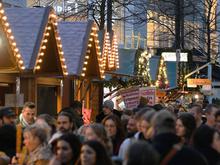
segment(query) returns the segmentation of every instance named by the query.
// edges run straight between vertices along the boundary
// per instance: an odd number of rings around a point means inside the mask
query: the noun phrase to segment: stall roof
[[[119,54],[119,69],[118,69],[113,73],[119,74],[131,76],[133,76],[135,71],[135,61],[137,49],[129,49],[119,48],[118,52]]]
[[[45,27],[48,21],[48,17],[51,10],[52,9],[48,7],[46,8],[6,8],[5,11],[7,17],[9,22],[18,47],[24,61],[25,68],[29,69],[33,69],[34,67],[36,58],[40,48],[41,41]]]
[[[69,75],[75,75],[80,76],[84,62],[85,57],[88,46],[89,39],[93,24],[93,21],[90,21],[86,22],[60,22],[58,26],[60,37],[61,35],[61,41],[63,44],[63,48],[64,54],[66,61],[67,66]]]

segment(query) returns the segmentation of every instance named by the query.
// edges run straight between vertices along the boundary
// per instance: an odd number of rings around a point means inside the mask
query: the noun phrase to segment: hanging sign
[[[211,81],[208,79],[187,79],[187,87],[195,86],[200,85],[211,85]]]

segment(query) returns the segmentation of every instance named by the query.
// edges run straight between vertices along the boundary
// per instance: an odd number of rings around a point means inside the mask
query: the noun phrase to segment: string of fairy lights
[[[167,75],[166,62],[165,64],[164,58],[162,55],[160,58],[159,71],[158,69],[157,79],[155,85],[155,86],[163,89],[168,88],[169,84],[169,83]]]
[[[151,85],[151,81],[152,81],[150,73],[150,62],[151,54],[146,51],[142,52],[138,60],[139,64],[138,62],[138,75],[141,75],[144,79],[144,80],[146,83],[147,84]]]
[[[116,35],[113,36],[112,44],[110,41],[110,37],[108,32],[105,33],[104,41],[102,60],[103,66],[106,72],[107,71],[113,71],[119,68],[119,61],[118,48],[118,44]]]
[[[49,20],[44,31],[43,38],[41,43],[40,50],[38,54],[35,66],[34,71],[40,70],[46,50],[48,41],[50,36],[50,32],[53,28],[54,29],[55,39],[56,37],[56,42],[58,50],[58,53],[61,64],[62,70],[64,75],[68,75],[67,67],[65,63],[64,53],[62,49],[62,46],[61,39],[58,33],[58,27],[57,29],[58,24],[57,21],[57,17],[55,13],[51,11],[50,15],[49,16]]]
[[[5,11],[4,11],[2,3],[0,1],[0,18],[2,23],[3,29],[8,39],[9,43],[10,47],[11,46],[14,57],[15,56],[19,69],[23,70],[25,69],[24,62],[21,56],[19,49],[18,50],[17,45],[14,37],[12,33],[12,30],[11,30],[9,22],[8,23],[7,18],[5,14]]]
[[[84,64],[82,69],[81,76],[84,77],[86,76],[86,72],[88,68],[89,58],[90,60],[90,55],[92,50],[91,49],[93,45],[93,42],[95,42],[95,47],[97,54],[98,61],[99,67],[99,71],[102,79],[106,78],[105,77],[104,72],[104,68],[102,63],[101,54],[99,43],[97,29],[95,26],[93,26],[89,38],[88,46],[85,57]]]

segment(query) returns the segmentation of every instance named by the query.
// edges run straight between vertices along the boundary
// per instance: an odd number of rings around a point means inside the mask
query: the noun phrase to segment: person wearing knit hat
[[[103,111],[105,115],[110,115],[112,112],[114,108],[114,104],[113,101],[109,100],[106,100],[103,104]]]
[[[116,115],[120,118],[121,117],[121,113],[118,111],[114,109],[114,102],[110,100],[105,100],[103,104],[101,113],[96,116],[96,122],[100,123],[105,117],[112,114]]]

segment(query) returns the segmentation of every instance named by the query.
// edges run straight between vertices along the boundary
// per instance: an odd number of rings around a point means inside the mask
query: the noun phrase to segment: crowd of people
[[[172,105],[161,105],[150,106],[140,104],[137,108],[130,110],[118,111],[114,109],[114,103],[110,100],[106,100],[103,104],[102,110],[96,117],[96,121],[86,125],[84,124],[81,110],[82,104],[75,100],[71,107],[62,109],[55,117],[46,114],[36,115],[36,109],[34,103],[30,102],[26,102],[23,107],[22,111],[17,118],[15,112],[11,107],[5,107],[0,110],[0,165],[103,165],[220,165],[220,109],[217,105],[209,104],[204,107],[202,104],[192,103],[185,109]]]

